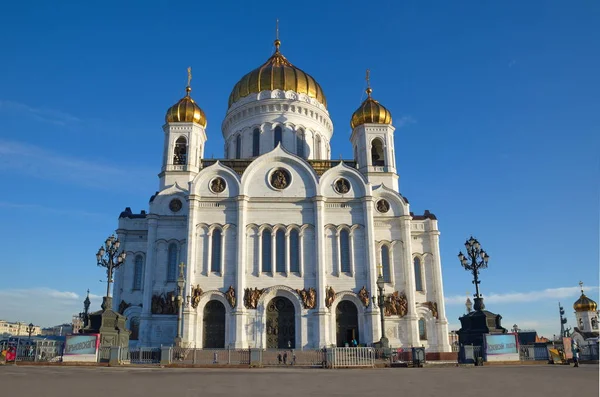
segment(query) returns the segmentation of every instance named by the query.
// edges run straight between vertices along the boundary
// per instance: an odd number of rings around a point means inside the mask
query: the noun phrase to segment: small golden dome
[[[368,97],[353,114],[351,120],[351,128],[367,123],[386,124],[392,124],[392,117],[390,111],[370,96],[372,91],[369,87],[367,90]]]
[[[229,107],[240,99],[254,93],[258,93],[265,90],[271,91],[277,89],[285,91],[291,90],[297,93],[305,94],[315,99],[327,108],[327,103],[323,90],[313,77],[291,64],[279,51],[280,41],[275,39],[276,51],[264,64],[242,77],[234,87],[229,97]]]
[[[590,311],[595,312],[597,309],[597,303],[591,299],[586,296],[582,290],[582,293],[580,297],[573,305],[574,310],[577,312],[588,312]]]
[[[168,109],[165,118],[166,123],[179,122],[191,122],[196,123],[206,128],[207,120],[205,114],[203,111],[190,96],[191,88],[188,84],[186,88],[186,95],[174,105]]]

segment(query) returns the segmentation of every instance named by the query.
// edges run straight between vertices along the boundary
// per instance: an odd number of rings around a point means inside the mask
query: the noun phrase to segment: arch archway
[[[378,138],[377,138],[372,141],[371,151],[372,165],[375,166],[385,166],[385,159],[384,155],[383,142]]]
[[[266,347],[275,349],[280,348],[295,348],[296,340],[295,308],[292,302],[288,299],[281,296],[277,296],[270,300],[266,308]]]
[[[343,347],[347,343],[349,347],[354,338],[358,343],[360,341],[359,334],[358,309],[354,303],[348,300],[343,300],[336,306],[336,345],[339,347]]]
[[[205,306],[203,312],[203,348],[225,348],[225,319],[226,309],[222,302],[215,300],[210,300]]]

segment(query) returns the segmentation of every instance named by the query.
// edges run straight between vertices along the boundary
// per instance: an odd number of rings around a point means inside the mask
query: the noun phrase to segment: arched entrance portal
[[[203,313],[203,348],[225,348],[225,313],[226,313],[224,305],[220,301],[212,300],[205,305]]]
[[[356,306],[352,301],[344,300],[337,305],[336,310],[336,343],[338,347],[343,347],[347,343],[349,347],[354,338],[359,343],[358,320],[358,314]]]
[[[268,304],[266,312],[266,327],[267,335],[266,348],[295,348],[295,310],[294,306],[290,300],[284,297],[275,297]]]

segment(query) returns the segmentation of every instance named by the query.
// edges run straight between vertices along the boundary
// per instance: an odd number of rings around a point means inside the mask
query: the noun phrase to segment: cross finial
[[[192,71],[192,68],[190,67],[187,68],[187,73],[188,77],[186,90],[188,97],[191,90]]]
[[[583,282],[581,281],[580,280],[579,284],[581,291],[582,295],[584,293],[583,288]]]
[[[185,265],[182,261],[179,265],[180,271],[180,276],[183,277],[184,275],[184,269]]]
[[[367,87],[366,92],[368,95],[368,97],[371,97],[372,90],[370,86],[370,71],[368,68],[366,71],[366,77]]]
[[[281,42],[279,39],[279,21],[280,20],[276,19],[276,39],[274,43],[275,43],[276,51],[278,54]]]

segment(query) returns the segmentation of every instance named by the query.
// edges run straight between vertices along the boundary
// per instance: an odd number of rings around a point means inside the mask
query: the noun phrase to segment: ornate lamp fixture
[[[470,239],[465,242],[466,256],[462,252],[459,252],[458,257],[463,267],[473,275],[473,279],[472,283],[475,284],[476,292],[474,301],[474,308],[476,311],[483,310],[485,306],[479,292],[479,286],[480,282],[479,277],[479,273],[480,269],[484,269],[488,267],[489,256],[481,247],[480,243],[476,239],[471,236]]]
[[[376,282],[378,290],[378,297],[377,302],[380,310],[381,332],[381,336],[380,343],[382,348],[389,348],[389,343],[388,339],[385,334],[384,315],[384,293],[385,281],[381,272],[380,273]]]
[[[99,250],[96,254],[97,261],[97,265],[107,269],[107,291],[101,306],[103,310],[111,309],[112,304],[112,299],[110,296],[110,285],[113,281],[113,274],[115,270],[125,262],[126,256],[126,252],[122,251],[118,253],[121,243],[113,234],[106,239],[104,246],[101,246]]]

